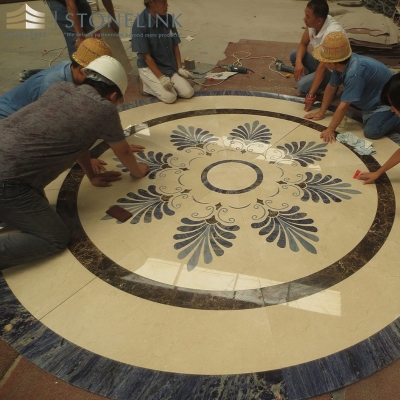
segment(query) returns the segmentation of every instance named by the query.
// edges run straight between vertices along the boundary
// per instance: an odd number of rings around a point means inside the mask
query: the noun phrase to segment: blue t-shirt
[[[340,84],[344,84],[344,90],[341,96],[341,101],[349,102],[362,110],[373,110],[381,105],[380,97],[383,87],[389,79],[393,76],[393,72],[382,63],[372,58],[352,53],[349,61],[343,73],[337,71],[333,71],[330,80],[330,84],[335,87],[339,86]]]
[[[165,75],[171,77],[178,69],[173,49],[175,45],[179,44],[180,40],[173,18],[170,14],[166,14],[165,18],[157,15],[155,20],[146,8],[136,19],[132,26],[132,51],[138,52],[137,64],[138,68],[148,67],[143,58],[142,53],[149,53],[154,60],[161,72]]]
[[[73,82],[72,75],[70,67],[72,62],[66,61],[60,63],[55,66],[39,72],[31,77],[26,81],[14,89],[0,96],[0,119],[4,119],[29,104],[37,100],[52,84],[63,81]]]

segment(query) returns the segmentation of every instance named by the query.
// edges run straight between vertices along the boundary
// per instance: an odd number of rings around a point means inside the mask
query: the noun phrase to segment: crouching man
[[[121,179],[120,172],[113,171],[97,174],[93,170],[90,160],[89,148],[99,139],[106,141],[133,178],[141,178],[150,170],[146,164],[137,162],[125,138],[116,106],[121,102],[127,87],[127,76],[121,64],[110,56],[103,56],[91,62],[83,71],[87,77],[83,85],[77,86],[69,82],[61,82],[53,85],[36,101],[16,112],[0,122],[0,220],[21,231],[0,236],[0,270],[29,261],[52,255],[65,249],[69,241],[69,232],[60,217],[49,204],[44,194],[44,188],[77,160],[94,186],[111,186],[111,182]]]

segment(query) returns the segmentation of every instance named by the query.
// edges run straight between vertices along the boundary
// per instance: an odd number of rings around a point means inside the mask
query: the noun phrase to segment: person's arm
[[[180,51],[179,46],[180,45],[176,44],[174,46],[174,57],[175,57],[178,69],[178,74],[184,78],[187,79],[194,79],[194,78],[193,74],[189,71],[185,69],[182,68],[181,55]]]
[[[104,6],[108,14],[115,20],[116,20],[114,9],[113,5],[112,0],[102,0]],[[110,24],[111,28],[115,31],[113,32],[119,33],[119,27],[113,20]]]
[[[400,163],[400,149],[393,154],[385,164],[376,171],[374,172],[365,172],[361,173],[358,177],[358,179],[366,181],[364,183],[364,184],[368,184],[373,182],[377,179],[384,173],[393,167]]]
[[[173,87],[173,83],[171,82],[171,78],[164,75],[160,70],[150,53],[141,53],[145,62],[146,63],[148,67],[159,80],[163,87],[167,90],[171,90]]]
[[[312,84],[308,93],[305,99],[305,105],[304,109],[305,111],[309,111],[314,102],[316,97],[316,93],[319,87],[324,79],[327,68],[323,63],[320,63],[317,68],[315,72],[315,75]]]
[[[351,103],[347,102],[340,102],[339,106],[337,108],[329,125],[328,126],[325,130],[321,132],[320,137],[321,138],[322,138],[325,143],[332,143],[336,141],[335,133],[334,133],[336,129],[341,122],[343,118],[346,114],[347,110]]]
[[[347,110],[351,103],[349,102],[340,102],[327,129],[321,132],[320,137],[326,143],[331,143],[336,141],[335,137],[334,132],[338,126],[341,122]],[[328,108],[333,99],[336,92],[336,87],[328,84],[325,90],[321,107],[319,111],[315,113],[310,113],[305,115],[304,118],[316,120],[320,120],[323,119]]]
[[[111,186],[111,182],[116,181],[121,179],[121,172],[117,171],[109,171],[102,173],[96,174],[92,166],[89,149],[80,156],[77,161],[78,162],[90,181],[94,186],[105,187]]]
[[[157,65],[150,53],[141,53],[145,62],[148,67],[153,73],[157,78],[159,78],[164,75],[160,70]]]
[[[330,84],[328,84],[325,89],[321,106],[319,110],[320,111],[318,111],[314,113],[310,113],[305,115],[304,118],[308,119],[319,120],[323,119],[328,108],[334,97],[336,91],[336,87],[334,87]]]
[[[143,163],[142,162],[138,163],[130,147],[130,146],[126,140],[123,141],[109,144],[112,150],[121,162],[130,172],[131,176],[137,178],[141,178],[145,176],[149,172],[149,168],[147,164]]]
[[[71,20],[73,21],[73,29],[74,29],[77,36],[77,38],[75,44],[77,49],[80,44],[85,38],[83,28],[81,25],[80,17],[77,15],[79,11],[77,6],[75,0],[65,0],[67,11]]]
[[[296,81],[300,80],[303,75],[304,77],[304,66],[302,61],[304,57],[307,52],[307,49],[310,42],[309,33],[308,28],[306,28],[303,34],[300,42],[296,52],[296,59],[294,71],[294,77],[295,81]]]

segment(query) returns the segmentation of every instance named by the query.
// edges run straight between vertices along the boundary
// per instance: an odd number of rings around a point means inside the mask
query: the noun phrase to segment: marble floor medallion
[[[0,290],[5,301],[0,310],[1,323],[11,327],[2,336],[22,354],[56,376],[95,393],[118,399],[233,399],[301,399],[332,391],[358,380],[386,366],[400,355],[399,315],[400,301],[396,301],[400,283],[396,257],[400,249],[400,226],[396,211],[396,196],[400,192],[399,173],[394,168],[375,185],[364,185],[353,177],[355,170],[375,170],[399,147],[388,138],[374,142],[375,155],[361,156],[342,143],[324,144],[318,136],[331,120],[331,114],[321,121],[304,120],[303,105],[296,99],[262,93],[216,93],[170,104],[154,103],[131,108],[127,104],[121,114],[122,126],[140,126],[127,140],[146,148],[135,156],[150,167],[148,176],[134,180],[105,143],[98,143],[91,154],[105,161],[109,170],[121,170],[123,178],[108,188],[94,188],[78,166],[73,168],[46,191],[57,201],[57,210],[71,231],[71,242],[67,252],[49,259],[5,271]],[[105,212],[117,204],[133,215],[123,224]],[[362,124],[350,118],[346,129],[362,137]]]

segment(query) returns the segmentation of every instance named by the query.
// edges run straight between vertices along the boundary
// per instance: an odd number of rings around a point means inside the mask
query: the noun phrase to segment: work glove
[[[181,76],[187,79],[194,79],[194,77],[192,73],[182,68],[179,68],[178,73]]]
[[[171,90],[173,87],[173,83],[172,83],[170,78],[164,75],[162,75],[159,79],[159,80],[163,87],[167,90]]]

